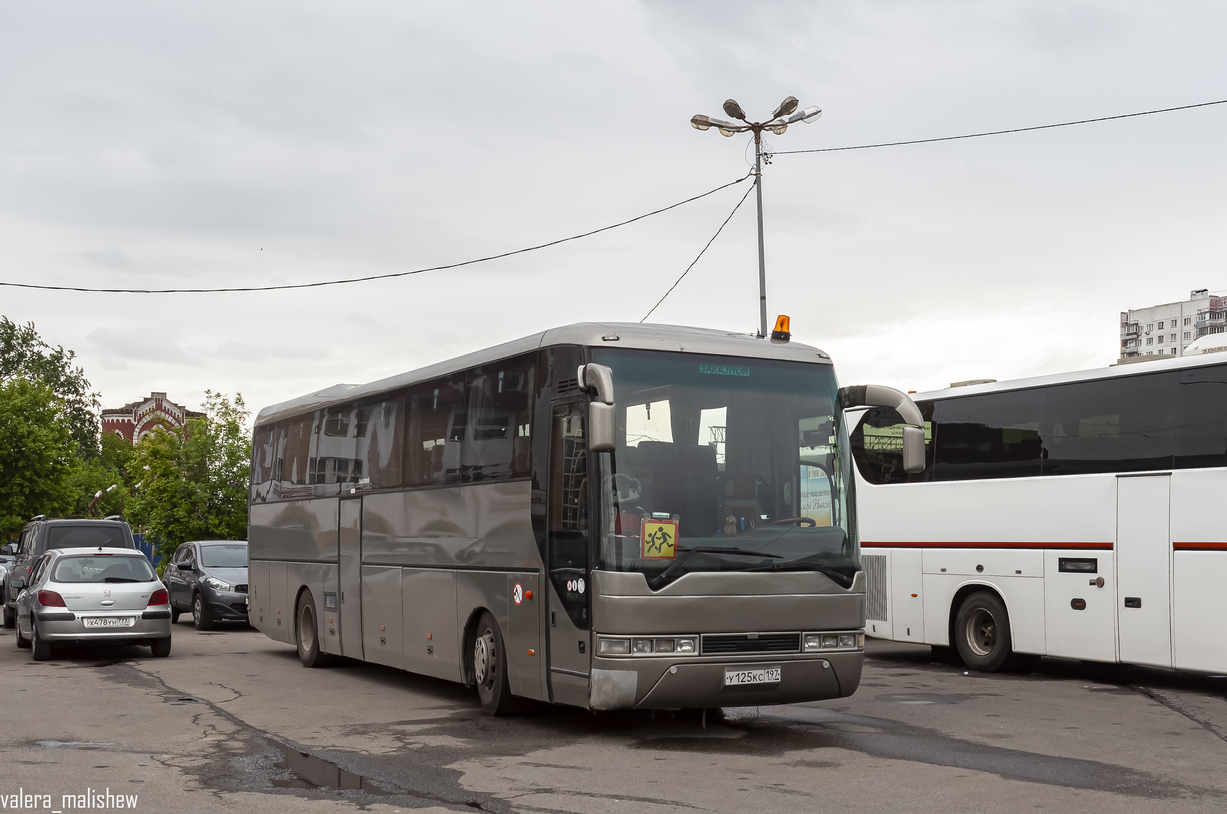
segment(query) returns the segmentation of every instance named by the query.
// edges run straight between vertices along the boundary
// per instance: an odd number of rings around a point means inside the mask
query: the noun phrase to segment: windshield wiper
[[[109,583],[131,583],[138,582],[138,580],[132,578],[112,577],[105,577],[102,582]]]
[[[830,578],[838,584],[845,588],[851,588],[855,579],[828,567],[814,563],[796,562],[790,562],[746,569],[748,571],[765,571],[810,570],[819,572]]]
[[[759,557],[777,559],[783,559],[782,555],[775,554],[758,551],[751,551],[733,547],[698,546],[691,548],[684,548],[679,546],[676,550],[684,552],[683,556],[676,560],[650,581],[650,587],[654,588],[662,583],[664,579],[668,576],[693,555],[698,553],[721,554],[726,554],[738,556]]]

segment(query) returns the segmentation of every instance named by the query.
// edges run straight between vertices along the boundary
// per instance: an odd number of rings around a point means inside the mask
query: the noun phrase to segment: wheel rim
[[[314,620],[309,606],[304,605],[301,612],[299,628],[300,632],[300,641],[304,652],[310,651],[313,647],[315,636]]]
[[[492,631],[487,629],[475,642],[474,661],[475,678],[479,684],[484,685],[492,684],[495,667],[495,643]]]
[[[202,616],[201,600],[197,596],[193,603],[192,612],[194,623],[199,624]]]
[[[987,609],[977,608],[969,617],[966,624],[965,639],[971,650],[977,655],[982,657],[989,656],[994,650],[997,644],[997,636],[995,619]]]

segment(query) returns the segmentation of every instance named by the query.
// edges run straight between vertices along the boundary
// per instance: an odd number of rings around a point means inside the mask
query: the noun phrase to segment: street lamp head
[[[744,121],[746,120],[746,115],[740,106],[735,100],[730,98],[725,101],[723,105],[723,109],[730,117]]]
[[[797,108],[799,104],[799,100],[795,97],[789,96],[776,108],[771,117],[773,120],[785,116],[791,115]]]
[[[785,123],[792,124],[798,122],[811,123],[816,120],[821,116],[822,110],[816,106],[812,106],[790,116]]]
[[[731,137],[735,135],[739,130],[734,128],[720,127],[719,132],[722,136],[727,137]]]
[[[788,126],[787,123],[780,122],[769,126],[770,131],[777,136],[782,135],[786,132]]]
[[[712,122],[709,117],[700,114],[692,117],[690,121],[693,128],[701,131],[705,131],[711,128]]]

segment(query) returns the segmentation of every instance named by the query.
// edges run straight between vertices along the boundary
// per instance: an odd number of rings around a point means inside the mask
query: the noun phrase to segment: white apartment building
[[[1227,327],[1227,296],[1219,296],[1204,289],[1190,291],[1189,299],[1120,313],[1120,361],[1141,361],[1143,357],[1182,356],[1186,347],[1199,337],[1209,334],[1224,332]]]

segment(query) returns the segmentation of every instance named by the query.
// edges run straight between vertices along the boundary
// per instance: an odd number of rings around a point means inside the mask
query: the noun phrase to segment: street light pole
[[[756,152],[755,171],[755,180],[757,204],[757,220],[758,242],[760,331],[759,336],[764,338],[767,334],[767,303],[766,292],[765,257],[762,193],[762,166],[761,131],[755,130],[754,135]]]
[[[715,127],[723,136],[730,137],[738,133],[753,132],[755,145],[755,179],[757,206],[759,285],[760,337],[767,337],[767,312],[762,192],[762,130],[770,130],[777,135],[782,135],[790,124],[798,122],[810,123],[821,116],[821,109],[815,106],[796,112],[799,102],[795,97],[789,96],[773,112],[771,118],[764,122],[749,122],[739,104],[733,99],[726,100],[723,106],[725,113],[735,119],[741,120],[742,124],[695,114],[690,121],[693,127],[699,130],[707,130]]]

